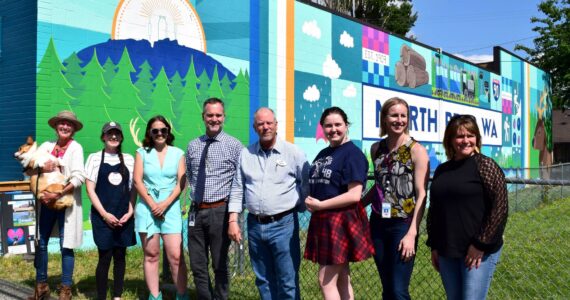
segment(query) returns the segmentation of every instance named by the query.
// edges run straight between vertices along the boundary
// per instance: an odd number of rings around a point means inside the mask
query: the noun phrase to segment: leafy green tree
[[[140,99],[138,90],[131,81],[131,73],[137,72],[133,66],[126,46],[116,67],[118,71],[109,85],[110,108],[111,119],[120,123],[123,128],[124,140],[123,145],[123,151],[127,151],[132,152],[137,149],[135,141],[140,141],[142,137],[133,136],[133,133],[128,130],[131,121],[138,119],[139,123],[144,120],[138,109],[144,107],[144,102]]]
[[[80,85],[80,83],[83,77],[83,70],[81,66],[82,62],[74,51],[65,61],[64,59],[64,64],[66,67],[65,76],[72,87],[69,91],[69,94],[75,97],[79,96],[83,89]],[[73,106],[77,104],[73,100],[69,103]]]
[[[52,132],[47,123],[47,119],[53,116],[58,112],[62,110],[72,110],[70,103],[74,98],[68,91],[72,87],[68,80],[63,73],[67,70],[61,62],[59,58],[52,38],[51,37],[43,57],[39,63],[37,77],[37,86],[36,90],[37,96],[36,112],[37,110],[36,126],[37,138],[43,140],[47,139]]]
[[[414,25],[417,19],[417,13],[412,11],[412,0],[311,0],[314,2],[341,13],[349,15],[361,20],[370,24],[376,25],[390,32],[402,35],[406,35]]]
[[[538,5],[539,11],[544,14],[543,18],[535,17],[531,18],[531,22],[537,25],[532,30],[539,35],[534,40],[534,48],[523,46],[525,45],[516,45],[515,50],[523,50],[529,55],[528,59],[542,69],[550,73],[552,102],[554,108],[560,108],[570,104],[570,1],[566,0],[546,0]]]

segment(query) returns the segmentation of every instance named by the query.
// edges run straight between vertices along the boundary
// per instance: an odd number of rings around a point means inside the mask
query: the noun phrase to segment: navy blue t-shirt
[[[335,197],[348,191],[348,184],[352,182],[359,182],[365,185],[367,178],[368,166],[368,162],[365,156],[359,148],[349,141],[337,147],[328,147],[322,150],[317,156],[313,162],[310,171],[309,184],[311,196],[322,201]]]

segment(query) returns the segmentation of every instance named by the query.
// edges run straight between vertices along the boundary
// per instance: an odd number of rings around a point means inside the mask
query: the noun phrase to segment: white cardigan
[[[64,155],[61,159],[64,165],[63,170],[63,174],[75,188],[73,192],[74,201],[73,205],[65,210],[65,220],[64,229],[63,248],[73,249],[81,247],[83,235],[83,217],[81,193],[81,186],[85,180],[83,147],[78,143],[74,139],[69,145]],[[48,141],[41,144],[37,151],[46,151],[51,153],[56,144],[56,141]],[[58,226],[54,226],[52,236],[58,237]]]

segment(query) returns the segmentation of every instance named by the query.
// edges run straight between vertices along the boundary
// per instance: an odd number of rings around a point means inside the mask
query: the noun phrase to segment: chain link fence
[[[567,245],[570,235],[570,176],[570,164],[538,169],[511,169],[505,171],[509,190],[509,218],[504,238],[505,242],[500,262],[495,273],[489,293],[489,299],[570,299],[570,250]],[[421,228],[414,270],[410,286],[410,292],[413,299],[445,299],[445,294],[439,275],[431,265],[430,250],[425,244],[425,215]],[[240,245],[232,243],[229,251],[231,279],[230,299],[260,299],[255,284],[255,276],[252,270],[248,253],[247,235],[244,234],[245,241]],[[371,258],[365,261],[350,264],[351,276],[355,299],[381,299],[382,288],[374,260]],[[300,270],[301,299],[321,299],[317,273],[319,266],[302,258]],[[299,214],[301,248],[302,254],[304,250],[310,213]],[[244,214],[240,218],[240,226],[246,234]],[[190,271],[189,282],[192,287],[192,276]],[[368,189],[372,183],[370,179]]]

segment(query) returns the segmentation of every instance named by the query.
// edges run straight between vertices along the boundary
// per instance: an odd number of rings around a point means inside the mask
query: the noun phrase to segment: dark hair
[[[210,104],[220,104],[225,111],[225,108],[224,103],[221,99],[213,97],[204,101],[203,106],[203,112],[204,112],[207,105]]]
[[[121,140],[117,148],[117,153],[119,157],[120,161],[120,167],[119,171],[122,176],[128,180],[130,180],[130,175],[128,170],[124,162],[124,160],[122,150],[122,144],[124,140],[124,137],[121,130],[116,129],[112,129],[112,130],[116,130],[120,135],[121,136]],[[106,133],[102,133],[100,137],[100,138],[104,143],[104,137]],[[105,149],[102,150],[104,156]],[[107,131],[110,132],[111,130]]]
[[[347,126],[350,125],[346,113],[340,108],[335,106],[325,109],[323,112],[320,119],[320,125],[323,126],[326,117],[332,114],[336,114],[340,115]]]
[[[159,121],[163,123],[168,128],[168,132],[166,138],[166,144],[170,146],[173,145],[173,141],[175,140],[175,136],[173,135],[171,126],[164,116],[160,115],[157,115],[150,119],[147,123],[144,140],[142,141],[143,146],[147,152],[150,152],[153,147],[154,149],[154,142],[152,138],[150,133],[152,125],[154,122]]]
[[[394,106],[400,104],[404,105],[405,106],[407,111],[408,121],[409,122],[409,106],[407,102],[403,99],[398,97],[393,97],[389,99],[382,105],[380,117],[380,137],[387,135],[387,127],[384,123],[384,120],[387,118],[389,109]],[[409,132],[409,124],[410,123],[406,123],[406,127],[405,132],[407,135]]]
[[[452,159],[455,153],[452,145],[452,141],[455,137],[459,129],[463,128],[476,136],[476,146],[475,151],[479,153],[482,144],[480,131],[474,116],[473,115],[462,115],[454,115],[449,121],[447,125],[444,133],[443,144],[447,158],[450,160]]]

